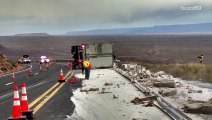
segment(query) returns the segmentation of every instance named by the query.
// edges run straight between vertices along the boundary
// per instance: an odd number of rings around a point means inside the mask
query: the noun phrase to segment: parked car
[[[31,62],[31,58],[30,60],[29,55],[23,55],[21,59],[18,60],[18,63],[21,64],[30,64]]]

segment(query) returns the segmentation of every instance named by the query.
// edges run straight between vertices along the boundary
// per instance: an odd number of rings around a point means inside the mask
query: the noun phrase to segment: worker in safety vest
[[[83,66],[85,70],[85,79],[89,79],[90,75],[90,70],[92,66],[92,65],[89,61],[85,60],[84,62],[83,60]]]

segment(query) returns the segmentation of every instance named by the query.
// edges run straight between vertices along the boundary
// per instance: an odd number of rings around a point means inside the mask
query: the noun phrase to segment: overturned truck
[[[108,68],[112,67],[113,63],[114,56],[112,48],[113,43],[94,43],[92,44],[84,44],[80,45],[72,46],[71,52],[73,56],[74,59],[72,63],[74,69],[76,69],[80,68],[79,60],[89,60],[92,64],[93,68]]]

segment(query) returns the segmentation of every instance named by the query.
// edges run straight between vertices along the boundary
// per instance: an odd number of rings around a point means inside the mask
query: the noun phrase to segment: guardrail
[[[157,94],[153,92],[150,92],[152,91],[148,88],[139,83],[138,81],[125,74],[124,73],[117,69],[113,69],[117,72],[132,82],[134,82],[133,84],[142,92],[148,97],[154,96],[154,97],[157,102],[159,106],[158,107],[169,116],[173,119],[176,120],[192,120],[192,119],[182,112],[173,106],[162,98]],[[121,68],[121,65],[117,65],[120,66]]]

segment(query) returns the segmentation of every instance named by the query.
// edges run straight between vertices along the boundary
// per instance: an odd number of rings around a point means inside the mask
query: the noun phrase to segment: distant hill
[[[131,28],[127,28],[109,29],[100,29],[84,31],[81,31],[67,32],[66,35],[138,35],[155,34],[161,34],[174,33],[172,34],[179,33],[212,33],[212,23],[201,23],[197,24],[188,24],[170,25],[162,25],[150,27],[145,27]]]
[[[14,36],[49,36],[49,34],[45,33],[26,33],[22,34],[17,34]]]
[[[2,51],[6,51],[7,49],[7,48],[0,44],[0,49],[1,53]]]

